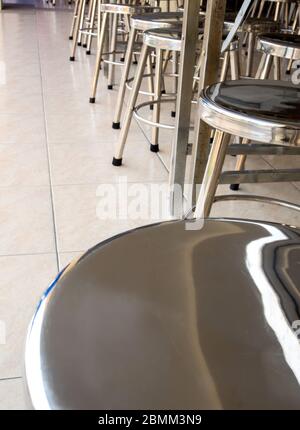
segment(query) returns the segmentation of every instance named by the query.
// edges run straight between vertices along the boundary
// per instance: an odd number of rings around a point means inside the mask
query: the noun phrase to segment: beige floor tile
[[[28,405],[25,396],[24,384],[22,378],[17,378],[19,379],[0,380],[0,410],[24,410],[28,409]]]
[[[125,216],[123,219],[118,216],[120,207],[124,207],[123,203],[118,203],[122,206],[117,206],[116,213],[111,215],[109,219],[105,219],[99,215],[99,208],[103,208],[101,198],[105,196],[102,187],[95,184],[89,185],[54,186],[54,203],[59,252],[81,251],[86,250],[93,246],[97,243],[123,231],[126,231],[135,227],[148,224],[155,221],[147,218],[149,212],[146,212],[146,218],[137,220],[129,219]]]
[[[23,363],[25,341],[27,329],[36,307],[42,294],[51,283],[57,274],[56,258],[54,254],[41,254],[39,255],[29,255],[0,257],[1,270],[0,287],[0,313],[1,321],[5,323],[6,333],[5,343],[0,345],[0,378],[5,378],[21,376]]]
[[[23,113],[19,115],[12,114],[0,113],[0,126],[1,132],[0,139],[0,143],[13,143],[17,142],[24,143],[45,143],[45,125],[44,118],[42,112],[38,115],[34,115]]]
[[[53,225],[51,207],[50,191],[48,187],[31,187],[16,186],[12,187],[5,187],[1,188],[0,210],[0,255],[7,255],[37,253],[54,252],[54,240]]]
[[[112,165],[112,159],[114,152],[114,142],[85,143],[75,144],[70,143],[64,144],[62,143],[50,146],[50,154],[52,178],[53,185],[95,183],[105,183],[116,182],[120,176],[127,177],[127,181],[160,181],[167,180],[167,173],[155,154],[151,153],[142,136],[136,136],[136,140],[130,142],[124,163],[121,167],[116,167]]]
[[[26,112],[26,119],[28,115],[40,115],[43,111],[43,103],[41,81],[39,76],[28,77],[24,78],[19,77],[9,78],[3,78],[3,73],[1,73],[1,62],[0,65],[0,98],[1,100],[0,113],[13,114],[17,117],[22,116]]]
[[[0,187],[7,186],[13,186],[17,185],[24,186],[44,186],[49,185],[49,177],[47,155],[47,151],[46,146],[38,144],[25,144],[19,143],[1,144],[0,142]]]

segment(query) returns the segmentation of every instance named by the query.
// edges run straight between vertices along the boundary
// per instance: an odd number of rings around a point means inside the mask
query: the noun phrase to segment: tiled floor
[[[168,164],[169,160],[171,136],[162,133],[162,153],[158,156],[149,152],[144,133],[134,124],[130,133],[130,142],[126,151],[125,165],[118,169],[111,165],[112,150],[119,134],[111,126],[117,91],[107,91],[105,81],[101,81],[98,93],[98,101],[94,106],[88,103],[90,81],[93,69],[94,55],[87,57],[83,51],[78,50],[77,61],[70,64],[68,34],[71,17],[69,8],[60,3],[55,12],[52,7],[38,2],[39,9],[27,7],[10,7],[0,13],[0,260],[0,320],[6,323],[6,342],[0,345],[0,409],[25,408],[22,384],[22,358],[27,325],[39,297],[58,270],[81,252],[108,236],[146,222],[121,220],[102,221],[97,218],[96,209],[99,198],[96,193],[99,184],[114,183],[120,175],[127,176],[129,182],[162,183],[169,179],[160,157]],[[283,210],[267,208],[263,205],[238,205],[226,203],[214,208],[214,214],[242,216],[278,220],[300,225],[299,216]],[[277,196],[300,203],[300,183],[294,184],[244,186],[243,191]],[[255,157],[248,164],[267,168],[290,164],[290,160]],[[234,159],[230,156],[227,164],[234,166]],[[299,159],[294,158],[292,163],[299,166]]]

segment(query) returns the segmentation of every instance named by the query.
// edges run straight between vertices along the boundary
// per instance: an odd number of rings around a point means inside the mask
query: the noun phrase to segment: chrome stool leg
[[[90,28],[90,25],[92,12],[94,0],[89,0],[88,10],[86,18],[83,16],[83,21],[82,25],[81,29],[82,28],[85,26],[84,23],[86,21],[88,22],[88,28]],[[87,43],[88,35],[86,34],[84,34],[82,38],[82,46],[83,48],[87,48]]]
[[[149,55],[147,59],[147,67],[149,76],[148,81],[148,89],[150,94],[150,98],[153,102],[154,98],[154,88],[153,71],[153,67],[151,55]],[[153,111],[154,106],[152,103],[149,107],[151,111],[152,109]]]
[[[95,98],[96,92],[99,76],[103,51],[105,38],[106,34],[106,30],[108,18],[108,13],[104,12],[101,24],[101,28],[99,41],[97,49],[97,53],[95,67],[94,75],[90,99],[89,98],[90,103],[95,103]]]
[[[76,0],[75,2],[74,13],[73,15],[71,27],[69,36],[69,40],[73,40],[75,28],[76,22],[78,19],[78,12],[79,8],[80,0]]]
[[[138,95],[139,89],[140,88],[146,63],[150,48],[145,44],[143,44],[138,64],[135,78],[133,83],[133,87],[130,96],[129,103],[126,110],[123,127],[121,129],[120,137],[118,142],[118,146],[115,152],[112,163],[115,166],[121,166],[124,149],[132,118],[134,109]]]
[[[205,218],[209,216],[218,184],[220,176],[224,162],[228,146],[231,138],[230,134],[228,134],[218,130],[216,130],[212,147],[208,160],[198,200],[200,203],[197,207],[197,213],[194,214],[198,218]]]
[[[92,38],[92,34],[91,34],[95,26],[96,11],[97,5],[97,0],[93,0],[93,5],[91,13],[90,25],[89,26],[90,34],[88,35],[87,44],[87,49],[86,54],[89,55],[90,55],[91,51]],[[100,23],[97,24],[100,25]]]
[[[118,18],[118,14],[114,14],[112,20],[112,27],[111,42],[110,47],[109,62],[110,60],[108,71],[108,84],[107,89],[112,90],[113,88],[114,78],[114,74],[115,68],[113,63],[115,60],[116,43],[117,39],[117,32]]]
[[[82,14],[84,10],[85,0],[77,0],[79,1],[78,10],[78,14],[75,25],[73,37],[73,41],[70,59],[70,61],[75,61],[75,56],[78,38],[79,31],[81,18]]]
[[[160,118],[160,104],[162,83],[163,63],[163,51],[160,49],[156,49],[156,64],[155,75],[154,94],[155,104],[154,102],[153,117],[153,122],[158,123]],[[152,127],[152,142],[150,148],[151,152],[158,152],[159,150],[158,140],[159,134],[159,127]]]
[[[86,5],[87,1],[85,0],[83,0],[83,5],[81,14],[80,19],[80,24],[79,26],[77,38],[78,38],[77,42],[77,46],[81,46],[82,44],[82,32],[81,34],[80,29],[82,29],[84,24],[85,12]],[[75,50],[74,52],[74,57],[75,55]],[[76,48],[76,45],[75,46]]]
[[[255,43],[256,35],[254,32],[250,32],[249,34],[248,43],[248,47],[247,52],[248,52],[246,64],[246,71],[245,76],[250,78],[253,65],[253,60]]]
[[[125,95],[126,87],[126,82],[129,76],[129,73],[133,54],[133,50],[137,32],[133,27],[130,32],[125,58],[123,71],[122,73],[120,85],[118,93],[117,104],[114,118],[112,126],[113,129],[120,129],[120,121],[122,109],[123,104]],[[151,74],[151,69],[150,72]]]
[[[177,51],[173,51],[173,56],[172,73],[174,74],[173,81],[173,93],[176,94],[177,94],[178,86],[178,77],[175,75],[178,75],[178,53]],[[174,109],[175,110],[171,111],[171,116],[175,118],[176,114],[176,100],[174,103]]]

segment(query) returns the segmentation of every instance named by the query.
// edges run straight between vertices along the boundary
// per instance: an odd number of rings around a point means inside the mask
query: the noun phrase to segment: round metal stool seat
[[[153,13],[138,15],[133,15],[131,18],[131,26],[139,31],[144,31],[157,28],[168,28],[172,26],[176,25],[182,22],[183,16],[183,12],[160,12],[158,13]]]
[[[34,315],[27,337],[25,360],[26,382],[30,399],[35,409],[134,409],[300,409],[300,345],[293,328],[293,322],[299,319],[300,233],[297,229],[277,224],[236,220],[205,220],[202,229],[190,230],[186,228],[191,221],[172,221],[137,229],[100,243],[66,268],[44,294]]]
[[[146,5],[145,6],[139,5],[126,5],[109,3],[105,3],[100,5],[100,8],[101,12],[113,13],[120,14],[131,15],[139,13],[152,12],[156,12],[154,11],[160,12],[161,9],[158,7],[154,7]]]
[[[180,51],[182,44],[182,26],[177,26],[171,29],[160,29],[148,30],[144,32],[143,36],[143,40],[145,44],[153,48],[174,51]]]
[[[293,59],[293,60],[300,59],[300,35],[289,34],[279,33],[263,33],[258,36],[258,42],[257,49],[265,53],[265,54],[274,56],[282,58]]]
[[[300,88],[291,84],[277,81],[265,81],[253,79],[247,80],[226,81],[222,83],[215,84],[207,88],[203,91],[199,101],[202,119],[213,127],[230,134],[253,140],[267,143],[288,144],[300,145]]]

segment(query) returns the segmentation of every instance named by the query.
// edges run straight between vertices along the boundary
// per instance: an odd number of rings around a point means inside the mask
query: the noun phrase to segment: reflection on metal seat
[[[210,210],[215,197],[216,188],[219,182],[232,184],[231,188],[237,190],[240,183],[300,181],[300,169],[256,170],[243,170],[247,154],[300,155],[300,91],[299,87],[281,81],[265,81],[252,79],[248,80],[227,81],[210,86],[202,91],[199,102],[201,119],[212,127],[216,129],[215,137],[210,154],[199,197],[199,211],[198,215],[209,216]],[[236,167],[236,171],[221,172],[230,141],[232,135],[244,138],[243,144],[235,145],[235,154],[241,154]],[[250,141],[260,142],[252,145]]]
[[[289,63],[286,70],[289,73],[294,60],[300,60],[300,35],[279,33],[261,33],[258,37],[257,49],[263,53],[263,56],[259,65],[256,77],[262,79],[268,79],[271,69],[273,63],[274,65],[274,79],[280,80],[281,76],[281,59],[288,59]]]
[[[193,221],[167,222],[131,231],[99,244],[66,268],[44,294],[31,323],[27,338],[25,364],[27,386],[30,400],[35,409],[257,409],[300,409],[300,344],[293,329],[295,321],[299,320],[300,231],[295,228],[269,223],[219,219],[206,221],[200,230]]]

